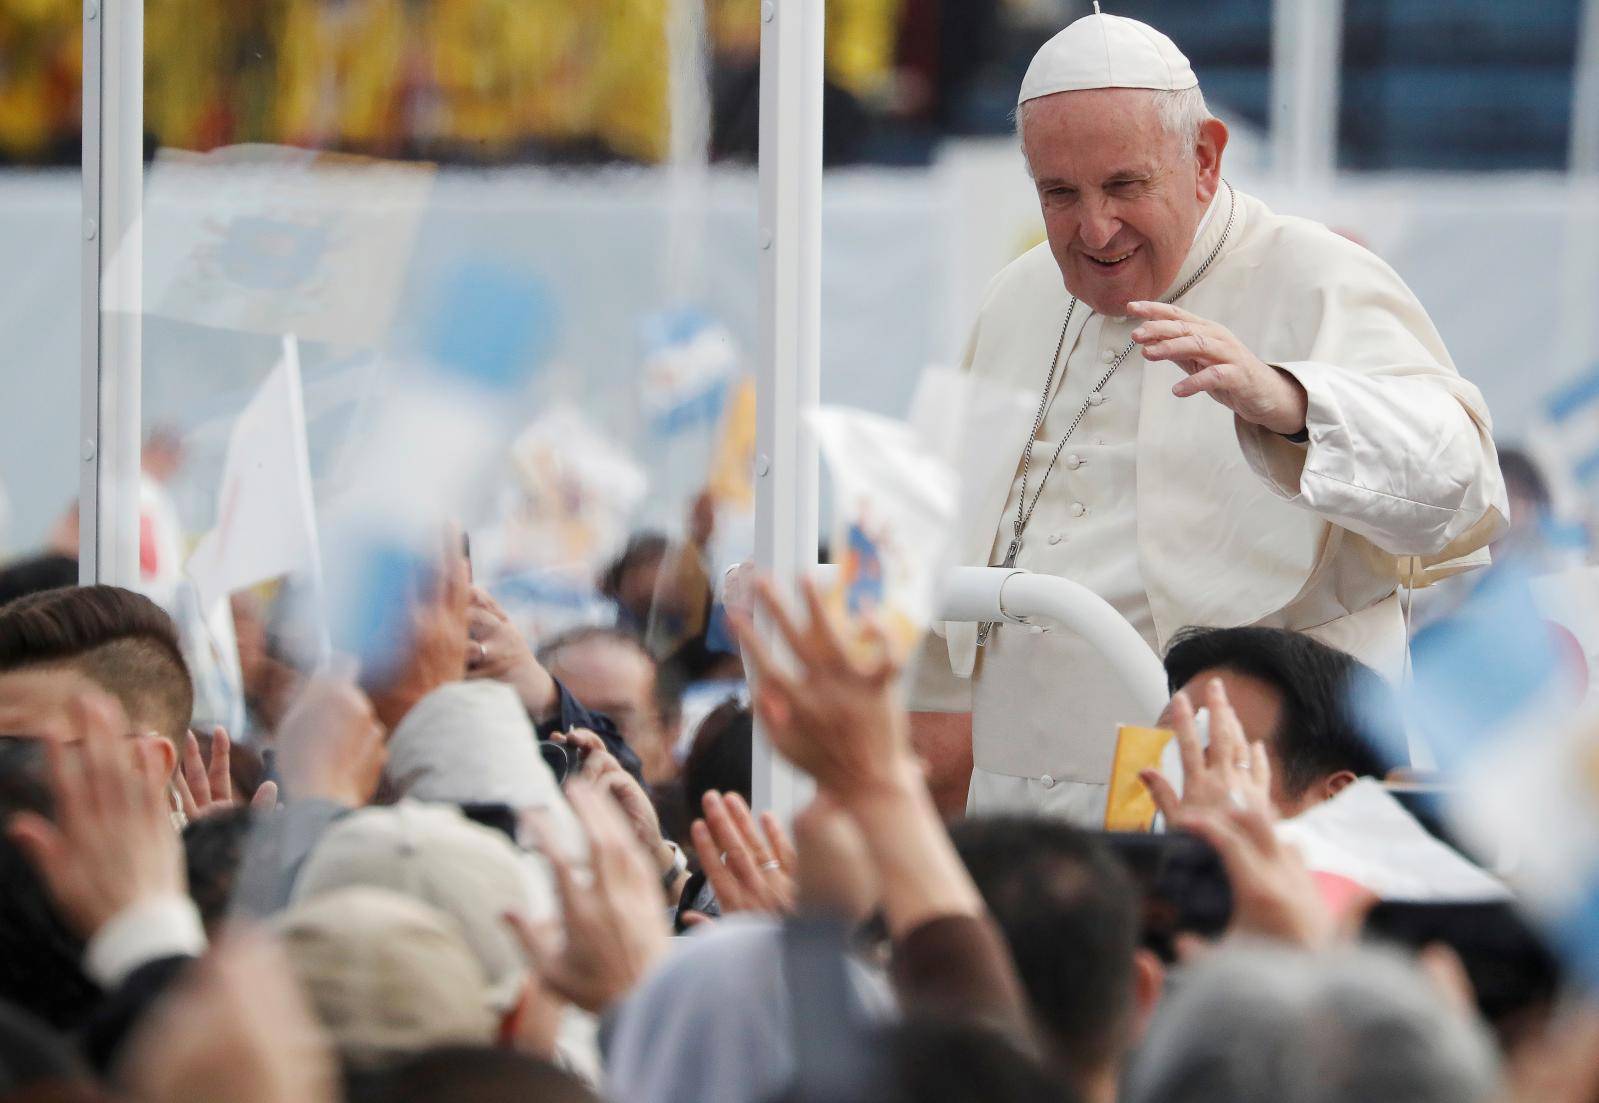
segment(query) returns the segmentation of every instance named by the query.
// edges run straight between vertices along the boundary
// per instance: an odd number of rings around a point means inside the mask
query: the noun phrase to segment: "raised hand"
[[[54,821],[27,811],[12,816],[7,832],[35,866],[66,921],[86,940],[121,911],[156,899],[186,896],[186,881],[181,842],[172,824],[164,786],[152,785],[145,757],[153,753],[138,739],[127,739],[117,726],[115,706],[97,695],[73,700],[68,709],[72,740],[47,742],[49,780],[54,802]]]
[[[734,618],[739,641],[755,678],[754,706],[771,741],[784,756],[845,802],[853,795],[900,784],[909,769],[920,786],[920,775],[910,751],[908,715],[903,707],[899,665],[879,627],[869,620],[862,626],[865,640],[873,655],[857,658],[859,649],[848,646],[810,579],[800,584],[810,619],[802,630],[766,578],[755,583],[756,606],[766,613],[799,665],[799,675],[788,675],[746,618]]]
[[[284,718],[276,737],[278,770],[290,799],[320,798],[352,808],[364,806],[376,792],[387,757],[386,732],[376,718],[371,701],[348,678],[321,676],[311,679]]]
[[[705,818],[694,820],[690,833],[702,867],[716,895],[722,913],[749,912],[782,915],[794,911],[798,863],[794,848],[779,820],[770,812],[762,814],[759,825],[741,796],[708,791],[701,800]]]
[[[667,950],[670,935],[659,877],[615,802],[588,783],[578,779],[567,787],[569,801],[589,840],[589,878],[581,879],[566,856],[546,840],[542,850],[552,866],[563,917],[562,923],[535,923],[520,915],[505,916],[535,971],[548,988],[585,1010],[599,1014],[628,993]]]
[[[1213,679],[1206,685],[1206,707],[1209,717],[1210,747],[1202,747],[1196,730],[1194,708],[1186,693],[1180,692],[1172,698],[1169,719],[1178,745],[1183,771],[1183,792],[1180,798],[1169,781],[1157,770],[1143,770],[1139,777],[1170,825],[1181,811],[1247,806],[1261,808],[1263,814],[1275,819],[1270,798],[1271,772],[1263,743],[1248,741],[1220,679]]]
[[[193,821],[243,804],[242,798],[234,791],[231,775],[231,744],[224,727],[215,726],[210,745],[210,763],[206,763],[196,736],[192,731],[186,733],[178,770],[173,774],[173,785],[186,818]],[[277,785],[272,781],[263,781],[251,799],[251,807],[265,812],[276,805]]]
[[[566,733],[556,733],[551,739],[582,751],[583,764],[578,777],[611,797],[625,816],[639,843],[649,854],[661,876],[677,864],[677,852],[664,840],[654,803],[639,782],[623,768],[596,733],[585,729],[575,729]]]
[[[467,645],[467,678],[472,679],[491,679],[504,682],[514,688],[530,716],[541,719],[552,715],[558,707],[558,693],[553,678],[538,661],[527,641],[496,601],[482,587],[473,587],[470,592],[469,609],[469,641]]]
[[[1173,394],[1181,398],[1204,392],[1244,420],[1280,434],[1291,435],[1304,431],[1309,398],[1303,386],[1285,371],[1265,363],[1224,326],[1164,302],[1133,301],[1126,306],[1128,315],[1146,320],[1132,333],[1132,339],[1141,346],[1146,361],[1172,361],[1187,374],[1173,386]]]
[[[452,526],[445,534],[442,551],[429,591],[411,608],[408,646],[402,660],[384,683],[371,689],[371,701],[379,718],[391,732],[418,701],[439,687],[465,678],[469,647],[470,567],[462,550],[459,531]]]
[[[1184,810],[1176,819],[1175,826],[1204,838],[1220,855],[1234,895],[1230,932],[1274,939],[1314,949],[1327,945],[1337,936],[1337,923],[1325,906],[1315,882],[1295,848],[1277,838],[1270,809],[1255,798],[1243,807]]]

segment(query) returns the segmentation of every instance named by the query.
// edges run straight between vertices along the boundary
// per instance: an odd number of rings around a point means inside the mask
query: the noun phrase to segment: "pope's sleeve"
[[[1237,437],[1248,463],[1281,497],[1313,511],[1397,556],[1463,555],[1487,543],[1505,524],[1508,508],[1486,404],[1477,388],[1460,377],[1424,309],[1392,269],[1366,250],[1343,242],[1333,261],[1321,270],[1324,283],[1293,296],[1279,330],[1310,335],[1309,347],[1290,359],[1263,348],[1256,354],[1294,377],[1306,390],[1308,443],[1299,444],[1237,418]]]

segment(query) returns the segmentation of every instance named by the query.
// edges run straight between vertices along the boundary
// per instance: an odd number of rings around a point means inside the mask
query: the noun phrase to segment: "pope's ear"
[[[1215,195],[1219,187],[1222,155],[1227,143],[1229,134],[1226,125],[1219,119],[1213,117],[1207,119],[1201,124],[1195,150],[1197,166],[1197,178],[1198,198],[1207,204]]]

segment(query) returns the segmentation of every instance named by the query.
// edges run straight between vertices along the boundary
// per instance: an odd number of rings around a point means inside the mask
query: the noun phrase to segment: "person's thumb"
[[[250,802],[251,808],[256,811],[270,811],[276,808],[278,799],[278,786],[275,781],[267,780],[260,783]]]

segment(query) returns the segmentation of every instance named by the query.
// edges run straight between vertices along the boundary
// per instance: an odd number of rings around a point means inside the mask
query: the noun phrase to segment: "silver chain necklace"
[[[1056,349],[1054,353],[1030,434],[1021,460],[1022,476],[1016,517],[1013,526],[1013,534],[1002,567],[1013,568],[1023,544],[1023,535],[1065,446],[1102,391],[1135,347],[1137,342],[1130,340],[1095,385],[1056,446],[1030,502],[1027,495],[1029,474],[1036,440],[1046,416],[1072,318],[1079,300],[1074,295],[1070,301]],[[1228,183],[1229,199],[1228,216],[1221,236],[1216,245],[1195,272],[1173,293],[1161,301],[1171,304],[1192,289],[1216,260],[1230,236],[1236,212],[1236,194]],[[980,625],[978,646],[985,645],[995,622]]]

